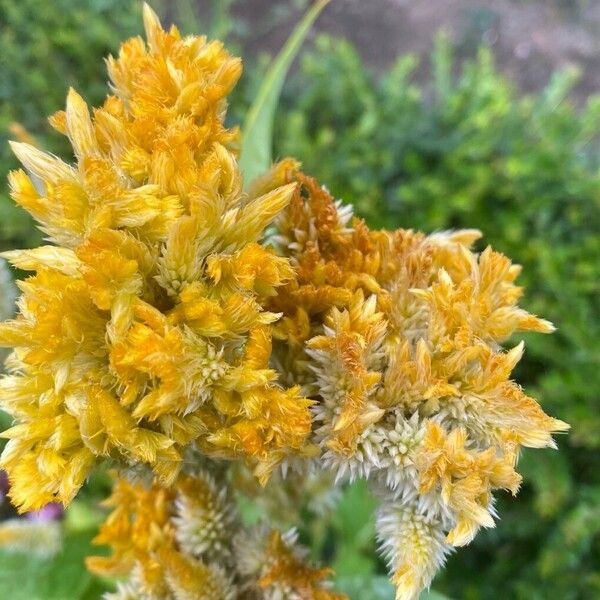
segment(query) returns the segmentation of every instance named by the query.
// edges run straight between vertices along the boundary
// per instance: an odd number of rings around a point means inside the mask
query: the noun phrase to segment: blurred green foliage
[[[90,544],[91,531],[66,532],[62,549],[54,558],[48,559],[29,554],[7,552],[0,550],[0,597],[15,600],[97,600],[107,588],[99,579],[92,576],[87,570],[84,563],[85,556],[99,553],[98,549]]]
[[[559,440],[561,452],[543,451],[525,455],[521,465],[527,480],[519,498],[502,502],[498,530],[480,535],[473,547],[459,551],[450,561],[441,590],[461,598],[497,598],[498,590],[510,598],[600,598],[600,290],[600,97],[592,97],[584,108],[574,108],[568,97],[577,75],[569,71],[558,73],[539,95],[523,97],[497,72],[489,49],[482,49],[476,59],[456,65],[446,38],[439,37],[431,63],[431,78],[425,85],[416,85],[413,76],[418,63],[413,56],[402,56],[393,69],[379,77],[370,72],[350,45],[324,37],[318,40],[314,51],[307,54],[280,110],[275,135],[277,156],[293,155],[303,161],[305,170],[317,176],[337,196],[352,204],[373,226],[418,228],[426,231],[474,226],[484,231],[484,244],[490,244],[524,266],[520,280],[526,289],[524,307],[557,323],[558,331],[551,336],[527,335],[527,352],[516,376],[532,394],[539,396],[548,412],[572,424],[571,434]]]
[[[402,57],[390,72],[375,76],[363,65],[356,51],[346,43],[320,37],[289,84],[276,121],[275,156],[294,155],[337,196],[352,204],[374,226],[432,229],[480,227],[486,241],[524,266],[525,307],[557,323],[559,332],[551,336],[527,336],[527,352],[517,375],[531,393],[539,396],[548,412],[571,423],[574,430],[560,441],[561,451],[525,453],[521,465],[527,481],[517,499],[501,499],[499,528],[480,535],[472,546],[453,556],[435,587],[457,598],[589,599],[600,597],[600,327],[599,295],[600,263],[600,98],[591,98],[587,106],[575,109],[568,99],[576,75],[568,71],[557,75],[542,93],[524,98],[498,73],[488,50],[463,65],[455,64],[448,45],[441,37],[432,60],[430,81],[418,86],[413,75],[418,66],[414,56]],[[52,2],[0,0],[0,175],[17,166],[7,149],[8,125],[18,120],[49,150],[68,156],[64,141],[45,125],[45,116],[63,107],[67,86],[74,85],[90,103],[99,103],[106,92],[106,72],[100,57],[116,51],[121,40],[141,30],[139,3],[129,0],[56,0]],[[362,485],[348,490],[324,534],[316,537],[314,551],[335,565],[339,584],[357,598],[392,598],[383,578],[384,564],[374,556],[372,500]],[[0,249],[35,245],[40,237],[23,211],[14,208],[3,185],[0,189]],[[165,2],[152,4],[175,21],[184,21],[184,32],[201,29],[194,1]],[[72,563],[82,564],[75,554],[88,549],[84,534],[74,532],[75,539],[51,570],[66,581]],[[246,75],[231,112],[237,118],[256,89],[260,70],[247,66]],[[215,4],[210,27],[218,37],[244,28],[227,20],[229,1]],[[79,597],[94,597],[96,583],[73,576],[83,590]],[[17,569],[18,561],[1,556],[0,597],[6,568]],[[92,492],[81,500],[93,506],[97,498]]]

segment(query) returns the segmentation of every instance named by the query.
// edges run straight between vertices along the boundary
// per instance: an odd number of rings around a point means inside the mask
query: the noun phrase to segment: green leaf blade
[[[274,117],[285,78],[309,31],[318,16],[330,0],[318,0],[306,13],[270,67],[253,103],[248,112],[242,131],[242,140],[240,164],[246,187],[256,177],[268,169],[272,162],[272,136]]]

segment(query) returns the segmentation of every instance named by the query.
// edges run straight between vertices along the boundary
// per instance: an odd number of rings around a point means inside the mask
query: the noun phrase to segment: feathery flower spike
[[[264,230],[291,199],[296,184],[282,185],[262,195],[244,196],[236,156],[239,132],[224,125],[228,96],[241,74],[241,61],[229,55],[221,43],[201,37],[181,37],[175,26],[165,32],[148,5],[143,8],[147,42],[138,37],[123,43],[118,56],[107,60],[112,92],[102,106],[91,111],[76,90],[69,91],[65,110],[50,117],[51,124],[70,139],[76,160],[73,165],[28,144],[11,144],[24,169],[9,174],[12,197],[38,221],[50,244],[36,249],[5,252],[4,257],[18,268],[36,272],[20,284],[19,315],[0,325],[0,346],[15,348],[8,363],[10,374],[0,381],[0,403],[16,422],[3,436],[9,439],[0,464],[10,473],[12,501],[23,511],[37,509],[51,501],[70,502],[98,460],[109,459],[120,464],[147,464],[164,484],[176,480],[184,448],[194,443],[210,456],[229,459],[241,458],[254,465],[262,482],[288,453],[301,451],[311,427],[310,402],[300,396],[298,387],[282,388],[269,364],[272,324],[279,316],[265,308],[265,300],[294,275],[287,261],[259,243]]]
[[[252,529],[245,529],[230,499],[231,494],[222,479],[218,479],[204,470],[195,469],[194,473],[185,473],[168,489],[156,484],[149,487],[122,479],[117,482],[112,495],[106,503],[112,510],[94,543],[111,545],[113,552],[111,557],[88,557],[88,567],[95,573],[111,576],[126,576],[115,593],[107,594],[105,600],[123,600],[133,598],[208,600],[274,600],[284,598],[295,600],[345,600],[345,596],[331,591],[328,579],[332,570],[312,567],[306,561],[306,552],[298,544],[295,532],[281,533],[262,526]]]
[[[303,394],[315,401],[313,440],[322,449],[318,463],[333,471],[337,480],[365,478],[379,499],[377,530],[381,549],[390,566],[398,600],[414,600],[430,582],[452,548],[470,543],[480,527],[494,527],[494,491],[502,488],[516,495],[522,478],[515,471],[519,447],[556,447],[551,434],[569,429],[564,422],[551,418],[510,377],[523,352],[523,342],[506,350],[502,345],[517,331],[553,332],[553,326],[516,305],[522,291],[514,282],[521,269],[489,247],[479,254],[470,249],[481,234],[477,231],[441,232],[427,236],[410,230],[372,231],[314,180],[300,173],[296,162],[286,160],[261,179],[261,190],[292,181],[300,182],[287,209],[278,217],[272,241],[281,255],[289,257],[297,275],[271,299],[270,307],[284,316],[275,326],[273,359],[286,385],[301,385]]]

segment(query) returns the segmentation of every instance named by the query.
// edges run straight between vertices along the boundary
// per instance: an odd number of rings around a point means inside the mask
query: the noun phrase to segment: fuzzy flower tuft
[[[90,110],[77,91],[69,91],[65,110],[51,117],[51,124],[70,139],[76,161],[71,165],[28,144],[12,143],[13,150],[26,169],[12,172],[9,178],[13,199],[34,216],[51,244],[36,249],[5,252],[4,257],[18,268],[36,273],[20,283],[19,315],[0,326],[0,346],[13,348],[9,375],[0,381],[1,406],[17,423],[2,435],[9,440],[0,463],[10,474],[12,501],[22,510],[34,510],[52,501],[70,502],[98,460],[148,465],[164,484],[176,480],[184,449],[194,442],[205,454],[224,459],[242,458],[255,466],[262,481],[289,452],[300,451],[311,428],[310,402],[300,397],[299,388],[274,385],[278,374],[270,368],[271,326],[278,316],[265,308],[264,301],[294,276],[288,261],[258,243],[263,231],[290,200],[296,184],[283,185],[260,196],[244,195],[236,157],[239,132],[224,125],[228,95],[241,74],[241,61],[229,55],[220,42],[209,42],[203,37],[181,37],[175,26],[164,32],[155,14],[145,5],[144,18],[147,42],[137,37],[124,43],[118,56],[107,59],[112,93],[101,107]]]
[[[292,600],[343,600],[345,596],[332,592],[327,580],[332,570],[315,568],[307,564],[305,551],[299,547],[294,533],[282,534],[262,526],[245,530],[235,508],[229,502],[230,493],[222,477],[214,476],[203,470],[197,470],[193,475],[183,473],[170,489],[155,484],[150,487],[140,483],[133,484],[123,479],[118,481],[112,495],[106,503],[113,510],[102,527],[95,543],[111,545],[113,552],[111,557],[93,557],[88,559],[88,567],[97,574],[127,577],[118,584],[117,592],[105,595],[107,600],[125,600],[131,598],[217,600],[251,599],[256,600],[274,600],[284,598]]]
[[[470,542],[481,527],[494,527],[494,492],[501,489],[516,494],[522,479],[515,470],[519,447],[556,447],[551,434],[569,429],[565,423],[550,417],[510,377],[523,352],[523,342],[508,348],[502,346],[519,331],[553,332],[554,326],[517,306],[522,290],[514,283],[521,269],[489,247],[479,254],[470,248],[481,234],[474,230],[437,233],[429,236],[409,230],[372,231],[315,181],[298,172],[296,164],[288,160],[271,171],[273,185],[295,180],[300,183],[289,206],[278,219],[272,240],[282,255],[289,257],[297,275],[271,301],[272,310],[284,313],[275,330],[274,359],[285,383],[301,385],[304,394],[315,401],[313,441],[321,447],[320,463],[335,473],[337,480],[365,478],[380,500],[377,527],[382,553],[388,558],[399,600],[417,599],[453,548]]]

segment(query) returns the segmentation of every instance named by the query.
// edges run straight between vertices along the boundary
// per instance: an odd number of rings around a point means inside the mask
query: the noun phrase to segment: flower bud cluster
[[[26,143],[13,143],[13,149],[25,168],[8,176],[14,200],[34,216],[52,244],[3,254],[15,267],[36,273],[20,283],[19,315],[0,325],[0,346],[11,347],[10,374],[0,381],[0,405],[17,423],[2,435],[9,439],[0,463],[10,474],[12,502],[23,511],[34,510],[54,500],[68,505],[97,462],[108,459],[119,464],[146,464],[165,485],[176,480],[186,447],[195,442],[208,456],[249,461],[263,480],[288,453],[301,451],[312,426],[308,402],[299,395],[299,387],[281,388],[270,365],[271,325],[278,316],[265,308],[265,300],[294,275],[288,261],[259,243],[263,230],[290,200],[294,183],[252,198],[242,193],[242,180],[236,160],[238,132],[225,126],[227,97],[241,74],[241,60],[230,56],[219,42],[209,42],[203,37],[181,37],[176,27],[164,32],[155,14],[146,5],[144,14],[147,42],[138,37],[124,43],[118,56],[107,61],[113,94],[93,112],[73,89],[68,93],[66,109],[51,117],[51,124],[70,139],[76,160],[71,165]]]

